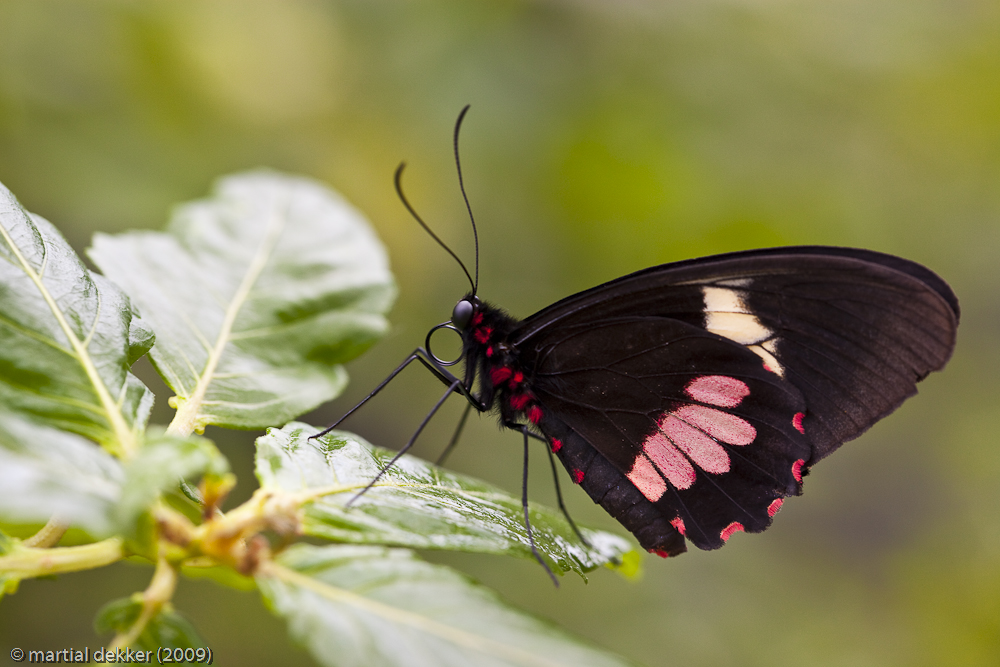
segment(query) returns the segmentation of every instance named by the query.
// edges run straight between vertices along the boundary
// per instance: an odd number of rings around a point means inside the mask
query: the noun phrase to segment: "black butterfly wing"
[[[734,530],[763,531],[783,497],[797,491],[802,472],[845,441],[854,438],[916,391],[916,382],[945,364],[953,349],[958,318],[957,300],[944,281],[920,265],[876,252],[802,246],[737,253],[654,267],[570,297],[523,321],[511,337],[547,416],[540,424],[545,433],[567,443],[561,455],[568,468],[582,472],[584,488],[639,537],[644,547],[675,553],[683,548],[663,523],[682,529],[701,548],[717,548]]]

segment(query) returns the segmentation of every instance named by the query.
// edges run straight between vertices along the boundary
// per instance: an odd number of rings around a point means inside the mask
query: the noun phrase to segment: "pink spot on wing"
[[[571,474],[572,479],[575,484],[579,484],[583,482],[584,476],[584,472],[578,469],[574,469]]]
[[[744,527],[741,523],[737,522],[733,522],[724,528],[720,533],[720,537],[725,543],[735,532],[745,531]]]
[[[558,439],[553,438],[551,442],[551,450],[553,453],[557,453],[562,449],[563,443]]]
[[[798,459],[800,460],[795,461],[792,467],[792,472],[793,476],[796,481],[801,483],[803,478],[802,473],[802,469],[805,462],[803,459]]]
[[[777,374],[775,370],[770,367],[765,361],[762,365],[764,369],[769,372]]]
[[[723,407],[735,407],[741,403],[744,398],[750,394],[750,390],[746,383],[740,380],[730,377],[717,375],[699,377],[693,380],[685,387],[685,391],[691,398],[700,402]]]
[[[804,414],[803,412],[798,412],[793,416],[792,423],[795,429],[804,434],[805,432],[803,424]]]
[[[527,416],[530,422],[534,424],[538,424],[543,416],[543,411],[539,406],[535,405],[530,407],[527,412]]]
[[[684,522],[682,518],[678,516],[669,522],[681,535],[685,535],[686,531]]]
[[[730,459],[724,448],[704,432],[680,420],[672,414],[668,414],[660,423],[660,429],[678,449],[685,453],[694,463],[707,472],[718,474],[730,471]]]
[[[783,498],[778,498],[771,502],[767,510],[769,517],[774,517],[781,507],[783,503]]]
[[[493,386],[501,384],[510,378],[513,374],[513,370],[508,367],[496,367],[490,370],[490,375]]]
[[[527,393],[516,394],[510,397],[509,402],[511,406],[514,410],[520,411],[524,409],[532,399],[531,393]]]
[[[640,454],[636,458],[627,477],[643,495],[648,500],[652,502],[659,500],[666,490],[666,482],[646,457]]]
[[[658,431],[644,440],[643,450],[675,488],[680,489],[686,489],[693,485],[696,479],[695,470],[688,460],[667,438],[662,432]]]
[[[674,415],[685,422],[703,431],[713,438],[734,445],[742,446],[752,443],[756,437],[756,430],[752,424],[737,416],[716,409],[698,405],[685,405],[674,411]]]
[[[650,553],[658,556],[662,558],[670,558],[670,553],[664,549],[660,548],[652,548],[647,551]]]

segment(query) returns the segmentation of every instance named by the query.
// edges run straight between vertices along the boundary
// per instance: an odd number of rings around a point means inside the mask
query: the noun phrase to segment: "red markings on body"
[[[628,479],[633,483],[646,499],[652,502],[659,500],[666,490],[666,483],[651,462],[644,455],[639,454],[636,458],[630,471],[627,475]]]
[[[493,347],[491,346],[489,346],[486,351],[486,356],[488,357],[492,357],[493,353]]]
[[[783,503],[783,498],[778,498],[771,502],[767,510],[769,517],[774,517],[775,515],[780,509]]]
[[[664,549],[660,548],[652,548],[647,551],[650,553],[658,556],[662,558],[670,558],[670,553]]]
[[[574,469],[571,473],[572,480],[575,484],[579,484],[583,482],[584,476],[584,472],[578,469]]]
[[[520,371],[516,371],[513,375],[510,380],[510,386],[513,390],[516,386],[524,381],[524,374]]]
[[[558,453],[561,449],[563,445],[560,439],[553,438],[550,444],[552,453]]]
[[[681,535],[685,535],[686,531],[684,522],[682,518],[678,516],[669,522]]]
[[[539,406],[535,405],[530,407],[527,411],[527,416],[530,422],[534,424],[538,424],[541,420],[543,416],[543,411]]]
[[[738,522],[733,522],[724,528],[720,533],[720,537],[725,543],[735,532],[740,532],[745,530],[744,526]]]
[[[509,400],[510,405],[514,410],[521,411],[530,403],[533,397],[529,392],[512,395]]]
[[[471,323],[473,327],[477,326],[482,323],[483,319],[483,312],[476,312],[472,319]]]
[[[475,329],[473,333],[474,338],[480,343],[485,344],[488,342],[493,331],[492,327],[486,326],[481,328]]]
[[[685,388],[685,393],[693,399],[700,402],[722,407],[735,407],[741,403],[744,398],[750,394],[750,390],[745,382],[728,376],[713,375],[695,378]]]
[[[676,489],[686,489],[692,486],[696,479],[695,470],[688,460],[670,441],[662,432],[658,431],[644,441],[643,451]],[[640,456],[637,460],[641,459],[646,460]]]
[[[508,367],[496,367],[490,370],[490,375],[493,385],[497,385],[501,384],[510,378],[513,374],[513,370]]]
[[[799,459],[793,464],[792,469],[792,473],[795,480],[800,483],[802,482],[802,469],[805,462],[803,459]]]
[[[805,431],[803,424],[804,413],[802,412],[798,412],[793,416],[792,423],[795,429],[804,435]]]

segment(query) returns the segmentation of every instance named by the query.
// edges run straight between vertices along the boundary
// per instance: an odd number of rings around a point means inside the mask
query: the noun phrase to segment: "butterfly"
[[[396,189],[410,213],[463,268],[472,288],[454,307],[450,321],[434,327],[420,347],[367,397],[373,396],[412,361],[419,361],[449,387],[399,455],[411,446],[429,419],[453,392],[464,395],[471,410],[498,413],[501,424],[524,434],[526,471],[529,438],[544,440],[575,482],[651,552],[666,557],[685,552],[687,541],[705,550],[719,548],[735,533],[766,530],[786,498],[801,494],[803,478],[813,465],[896,409],[931,371],[942,369],[953,352],[959,316],[958,300],[949,286],[933,272],[915,262],[869,250],[816,246],[780,247],[725,254],[654,266],[569,296],[520,321],[478,296],[478,236],[475,280],[458,257],[427,226],[406,200],[400,185],[403,164],[396,172]],[[441,360],[430,351],[431,335],[445,327],[462,338],[462,354],[455,360]],[[458,131],[467,106],[455,127],[455,154],[458,161]],[[463,362],[461,378],[446,368]],[[526,472],[523,501],[527,523]]]
[[[451,322],[462,334],[466,387],[479,386],[474,407],[499,411],[503,424],[522,424],[541,433],[572,478],[648,550],[665,557],[685,552],[687,540],[702,550],[720,548],[735,531],[763,532],[787,497],[801,494],[803,478],[815,463],[858,436],[916,392],[916,383],[945,365],[954,347],[959,314],[957,297],[943,280],[920,264],[873,251],[836,247],[800,246],[738,252],[656,266],[572,295],[520,321],[469,292],[455,307]]]

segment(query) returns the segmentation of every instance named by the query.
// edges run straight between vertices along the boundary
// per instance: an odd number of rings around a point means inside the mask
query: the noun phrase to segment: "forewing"
[[[814,463],[857,436],[916,392],[916,383],[946,363],[954,347],[959,314],[958,302],[948,285],[926,267],[900,258],[865,250],[819,247],[790,247],[735,253],[653,267],[570,297],[526,319],[513,336],[518,349],[541,349],[551,337],[566,328],[624,317],[673,318],[728,338],[753,351],[770,371],[794,384],[806,399],[804,426],[813,448],[807,463]]]

